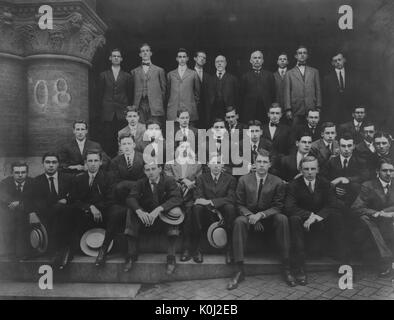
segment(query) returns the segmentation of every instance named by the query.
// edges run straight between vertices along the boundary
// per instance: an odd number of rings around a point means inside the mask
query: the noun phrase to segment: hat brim
[[[96,249],[92,248],[88,246],[87,241],[88,236],[94,233],[101,233],[105,238],[105,230],[101,228],[95,228],[93,229],[87,230],[82,236],[80,242],[80,247],[83,253],[84,253],[89,256],[93,257],[97,257],[101,246]],[[107,253],[110,252],[113,246],[113,241],[111,241],[108,248]]]
[[[227,244],[227,235],[226,230],[225,230],[219,220],[216,222],[212,223],[209,227],[207,231],[207,237],[208,241],[212,247],[219,249],[220,249],[224,248]],[[214,235],[215,231],[218,231],[218,229],[221,229],[225,238],[223,242],[223,244],[218,243],[215,239]]]
[[[177,225],[181,224],[184,220],[185,216],[183,212],[181,210],[181,214],[178,219],[174,220],[169,218],[168,217],[165,213],[161,212],[159,215],[159,218],[164,222],[171,225]]]
[[[47,231],[45,227],[42,223],[38,223],[31,225],[30,231],[30,235],[34,230],[38,230],[37,229],[41,232],[42,238],[42,240],[38,247],[33,247],[33,246],[30,240],[30,242],[31,248],[37,252],[41,254],[45,253],[47,251],[48,245],[48,235]]]

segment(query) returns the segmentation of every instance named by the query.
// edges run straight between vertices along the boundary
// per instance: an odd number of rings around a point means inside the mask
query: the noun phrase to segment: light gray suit
[[[200,97],[200,88],[201,84],[197,73],[193,70],[187,68],[184,73],[182,79],[180,76],[177,69],[174,70],[168,73],[167,78],[167,84],[169,97],[168,101],[167,114],[167,120],[175,120],[177,117],[177,111],[182,108],[186,108],[189,112],[190,116],[190,121],[195,121],[199,119],[197,107],[199,103]]]

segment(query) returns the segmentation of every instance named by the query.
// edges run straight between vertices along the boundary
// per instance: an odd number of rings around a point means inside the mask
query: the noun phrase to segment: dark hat
[[[105,230],[101,228],[95,228],[89,230],[85,232],[81,238],[80,243],[81,250],[88,256],[97,257],[100,249],[102,246],[105,236]],[[107,251],[108,253],[112,248],[113,244],[112,240]]]

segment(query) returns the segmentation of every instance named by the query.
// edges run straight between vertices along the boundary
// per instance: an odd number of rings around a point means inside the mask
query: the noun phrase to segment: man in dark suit
[[[244,278],[244,270],[243,266],[244,258],[244,252],[246,245],[248,236],[248,232],[251,228],[257,231],[264,231],[268,229],[274,229],[276,243],[280,251],[280,258],[282,262],[285,281],[291,286],[295,286],[295,280],[291,274],[290,269],[290,238],[288,221],[287,217],[282,213],[285,191],[283,181],[279,178],[267,172],[271,164],[270,154],[266,150],[258,151],[256,162],[256,171],[248,174],[240,178],[236,191],[236,199],[240,215],[235,220],[233,234],[233,244],[234,260],[237,266],[237,271],[228,286],[229,290],[235,289]]]
[[[346,59],[342,53],[336,53],[332,58],[332,62],[333,70],[324,77],[323,88],[323,98],[325,106],[325,110],[323,117],[327,121],[331,121],[338,124],[343,119],[351,118],[350,117],[351,112],[350,107],[354,105],[354,80],[352,73],[346,68],[345,70]]]
[[[105,152],[103,152],[101,145],[98,143],[87,139],[88,129],[87,123],[83,120],[76,120],[73,125],[73,132],[75,139],[61,146],[58,152],[60,159],[60,171],[71,174],[76,174],[81,173],[85,171],[84,160],[89,149],[90,150],[98,150],[103,153],[103,168],[107,169],[110,162],[110,159]]]
[[[297,61],[297,65],[286,73],[285,78],[285,93],[284,97],[286,116],[288,119],[293,120],[293,125],[297,125],[298,123],[302,122],[310,109],[316,108],[320,109],[322,105],[320,82],[319,71],[316,69],[306,65],[308,57],[308,49],[304,46],[298,46],[295,57]]]
[[[54,249],[56,252],[53,262],[55,268],[63,269],[72,258],[72,254],[71,249],[73,237],[73,218],[72,209],[70,205],[69,197],[72,187],[72,176],[58,171],[59,163],[59,157],[56,153],[47,152],[42,159],[44,169],[44,173],[34,178],[33,183],[33,190],[31,198],[30,217],[30,222],[33,223],[41,222],[46,228],[48,232],[49,244],[50,249]]]
[[[14,253],[17,260],[25,258],[29,255],[28,242],[28,226],[29,222],[28,215],[29,203],[32,191],[32,178],[28,177],[28,164],[24,162],[15,162],[11,164],[11,175],[0,182],[0,204],[1,214],[6,214],[6,221],[10,221],[10,232],[13,236],[13,246],[11,252]]]
[[[225,113],[225,106],[238,106],[239,92],[239,84],[237,78],[231,74],[226,71],[227,61],[223,55],[220,55],[215,58],[216,75],[214,76],[212,92],[213,97],[212,101],[213,101],[211,109],[211,119],[218,117],[223,118]]]
[[[285,89],[284,84],[285,86],[285,76],[287,71],[288,61],[288,57],[286,53],[281,53],[278,58],[277,62],[278,66],[278,70],[274,72],[275,85],[276,89],[276,95],[277,101],[282,109],[283,110],[285,110],[285,105],[284,101]]]
[[[269,123],[262,126],[263,132],[262,138],[267,142],[266,150],[273,154],[274,158],[279,158],[290,153],[291,149],[294,145],[294,140],[292,137],[290,127],[284,124],[280,123],[282,116],[282,110],[278,103],[273,103],[269,108],[268,115]]]
[[[330,158],[339,154],[339,145],[336,139],[337,136],[336,131],[336,127],[334,123],[330,122],[326,122],[322,124],[321,129],[322,130],[320,139],[313,142],[311,148],[311,152],[318,160],[319,164],[321,168],[325,168],[326,164]]]
[[[308,156],[311,150],[312,139],[309,133],[305,132],[306,133],[300,133],[298,137],[296,137],[296,150],[288,155],[281,158],[277,162],[273,171],[274,174],[277,175],[287,182],[289,182],[296,178],[300,176],[300,165],[301,161],[304,157]]]
[[[125,112],[125,117],[128,123],[129,124],[118,132],[118,143],[120,138],[120,137],[129,135],[133,136],[135,143],[137,144],[143,141],[143,137],[144,133],[146,130],[146,125],[141,123],[140,122],[140,113],[137,107],[135,106],[127,106]]]
[[[103,124],[102,133],[102,139],[101,139],[104,150],[112,157],[116,155],[117,149],[116,136],[118,131],[126,125],[123,114],[125,106],[132,104],[132,78],[129,73],[124,72],[121,68],[122,56],[119,49],[113,49],[109,58],[112,64],[111,69],[101,73],[99,78],[98,89],[99,99],[101,106],[101,120]]]
[[[124,204],[125,199],[129,193],[133,183],[139,179],[143,178],[144,174],[143,170],[144,164],[142,153],[135,150],[135,143],[134,139],[131,135],[121,136],[120,141],[120,146],[121,154],[111,160],[109,172],[113,185],[115,198],[120,204]]]
[[[243,137],[243,131],[248,128],[243,124],[244,123],[239,122],[239,115],[235,107],[233,106],[226,106],[225,111],[226,129],[228,132],[231,139],[231,134],[233,134],[238,130],[239,137],[239,141],[242,141]]]
[[[203,223],[207,221],[206,217],[213,217],[214,213],[210,212],[210,208],[219,210],[223,217],[227,234],[228,242],[226,250],[226,263],[231,263],[232,259],[232,247],[231,243],[232,236],[233,222],[237,215],[235,205],[235,197],[236,179],[229,174],[223,171],[223,166],[222,159],[216,155],[209,159],[209,172],[205,172],[197,178],[194,196],[195,200],[193,208],[193,212],[194,242],[193,246],[194,252],[194,262],[203,262],[203,255],[201,251],[201,243],[203,236]]]
[[[377,153],[373,143],[373,139],[376,132],[376,128],[374,124],[370,122],[365,122],[363,129],[363,141],[356,145],[355,152],[359,158],[364,164],[365,168],[370,168],[371,172],[370,173],[370,178],[375,172],[375,168],[373,168],[374,164],[374,154]]]
[[[115,204],[114,198],[112,194],[112,183],[110,175],[106,172],[100,170],[102,163],[101,153],[97,151],[89,151],[86,156],[85,160],[87,168],[86,172],[79,174],[75,177],[72,190],[70,196],[70,200],[72,204],[74,217],[74,235],[77,246],[82,235],[86,230],[97,227],[102,227],[106,228],[105,239],[96,260],[96,266],[100,266],[104,263],[108,247],[114,236],[119,224],[119,216],[123,217],[123,222],[125,218],[125,210],[121,207]]]
[[[256,158],[258,153],[258,150],[262,149],[269,150],[270,144],[268,140],[262,138],[263,132],[263,127],[262,123],[258,120],[252,120],[248,122],[248,135],[250,139],[250,161],[247,159],[246,155],[243,155],[243,157],[246,161],[250,162],[250,168],[251,171],[255,171],[256,168],[255,163]]]
[[[379,131],[374,134],[373,140],[373,144],[376,151],[372,156],[370,165],[369,169],[369,173],[370,179],[374,178],[375,174],[374,173],[374,167],[375,171],[381,161],[382,160],[394,161],[394,151],[392,147],[391,148],[392,142],[392,138],[389,134]]]
[[[354,138],[354,140],[356,144],[360,143],[363,139],[362,133],[365,122],[366,112],[366,108],[362,105],[358,105],[353,108],[353,112],[352,114],[353,120],[342,124],[338,127],[338,131],[340,135],[344,134],[346,132],[350,133]]]
[[[296,137],[299,133],[304,132],[309,132],[311,136],[313,141],[319,140],[321,137],[321,127],[319,123],[320,123],[320,113],[319,109],[311,109],[307,111],[306,119],[305,119],[301,122],[298,123],[298,125],[293,126],[293,133],[294,133]]]
[[[178,221],[183,217],[183,213],[180,208],[183,202],[181,193],[174,178],[163,174],[161,167],[156,163],[145,163],[144,170],[146,176],[138,181],[132,189],[126,201],[127,206],[129,209],[127,216],[125,233],[128,241],[128,255],[124,269],[125,272],[130,271],[134,263],[138,259],[137,244],[140,230],[143,226],[147,230],[154,232],[157,227],[164,227],[168,236],[167,274],[172,274],[175,269],[175,247],[176,241],[179,235],[179,223],[175,224],[171,224],[163,221],[158,215],[167,214],[178,217]]]
[[[344,244],[344,226],[340,204],[337,201],[329,182],[323,178],[317,175],[319,168],[317,159],[312,156],[307,156],[301,160],[301,169],[302,175],[290,183],[288,187],[285,203],[285,209],[289,219],[291,241],[294,246],[293,257],[293,266],[296,272],[295,276],[296,282],[302,285],[307,285],[307,277],[305,271],[305,237],[306,231],[312,238],[310,244],[320,251],[322,247],[322,240],[329,240],[335,250],[335,257],[343,264],[346,260],[346,248]]]
[[[148,119],[154,119],[162,123],[164,122],[165,112],[164,106],[166,94],[166,77],[164,69],[155,65],[151,61],[152,54],[151,47],[145,43],[140,46],[140,49],[141,65],[130,71],[134,89],[134,100],[133,104],[137,107],[140,113],[140,120],[144,125]]]
[[[241,118],[243,122],[256,119],[266,123],[268,110],[272,103],[277,101],[276,100],[275,80],[271,72],[262,69],[264,60],[262,51],[256,51],[251,54],[250,61],[252,69],[246,73],[241,77],[241,86],[240,93],[242,101],[242,111]]]
[[[361,191],[358,197],[351,207],[355,213],[359,215],[360,223],[358,230],[356,232],[357,238],[364,245],[372,241],[374,252],[377,249],[379,260],[379,277],[389,277],[392,273],[392,266],[394,250],[394,229],[393,225],[394,211],[394,189],[392,186],[393,181],[394,165],[392,161],[388,160],[382,160],[377,168],[378,177],[366,182],[362,183]]]
[[[185,107],[177,111],[177,119],[174,125],[174,147],[175,149],[179,146],[180,142],[188,141],[194,152],[197,152],[198,148],[198,130],[190,124],[190,116],[189,112]]]

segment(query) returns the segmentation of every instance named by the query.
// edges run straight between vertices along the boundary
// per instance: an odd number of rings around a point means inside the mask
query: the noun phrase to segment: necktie
[[[127,167],[129,170],[132,166],[131,160],[129,156],[127,156]]]
[[[328,144],[327,147],[327,149],[330,155],[332,154],[332,144]]]
[[[50,183],[50,193],[51,195],[56,197],[59,194],[57,194],[54,182],[54,177],[49,177]]]
[[[222,73],[220,72],[218,72],[218,78],[221,79],[222,79]]]
[[[343,168],[346,169],[347,169],[348,164],[348,160],[346,157],[343,162]]]
[[[390,185],[388,184],[387,183],[384,187],[384,191],[385,195],[387,195],[389,190]]]
[[[22,193],[22,183],[19,183],[18,181],[17,185],[17,189],[18,193]]]
[[[261,193],[264,181],[262,180],[264,179],[260,179],[259,183],[258,192],[258,201],[256,202],[259,202],[261,195]]]
[[[281,77],[283,78],[285,74],[285,70],[283,69],[281,69],[280,72]]]
[[[216,175],[214,178],[215,187],[216,186],[218,182],[218,178]]]
[[[342,75],[342,71],[340,69],[339,74],[340,88],[342,91],[344,88],[344,80]]]
[[[257,157],[257,145],[253,145],[252,150],[252,164],[254,164]]]
[[[159,201],[157,189],[157,183],[155,182],[151,182],[152,188],[152,192],[154,204],[156,207],[159,203]]]
[[[260,74],[260,70],[254,69],[254,71],[256,74]]]
[[[145,66],[150,66],[150,62],[142,62],[142,65]]]
[[[359,132],[360,130],[361,123],[357,122],[357,123],[355,127],[356,132]]]
[[[310,181],[309,180],[308,188],[310,193],[313,193],[314,191],[312,186],[312,182]]]
[[[94,176],[93,175],[89,175],[89,187],[92,187],[94,179]]]

